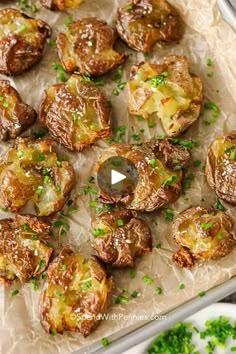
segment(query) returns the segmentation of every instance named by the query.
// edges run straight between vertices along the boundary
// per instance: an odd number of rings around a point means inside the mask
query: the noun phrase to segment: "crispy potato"
[[[51,333],[55,332],[60,333],[67,331],[80,332],[85,338],[92,332],[99,322],[98,316],[104,314],[111,301],[111,296],[113,288],[113,278],[107,274],[105,270],[97,258],[93,256],[86,260],[81,254],[75,253],[69,249],[63,249],[58,256],[50,265],[48,269],[48,276],[41,295],[40,304],[40,318],[42,326],[46,332]]]
[[[160,139],[155,141],[153,140],[140,146],[120,143],[115,143],[109,148],[104,151],[95,168],[97,172],[103,162],[110,157],[119,156],[127,158],[134,164],[139,174],[137,186],[133,194],[125,195],[118,198],[107,194],[101,190],[100,195],[101,200],[106,203],[121,202],[128,209],[147,211],[153,211],[177,200],[181,192],[181,184],[184,172],[180,169],[186,165],[190,157],[189,152],[180,146],[172,144],[170,140],[166,139]]]
[[[60,10],[62,11],[67,9],[71,9],[78,8],[83,1],[84,0],[40,0],[41,4],[46,8],[50,10]]]
[[[92,246],[97,252],[100,259],[106,263],[110,264],[114,267],[122,267],[129,266],[133,267],[135,258],[143,255],[147,252],[151,252],[152,246],[151,231],[145,221],[137,217],[135,212],[124,209],[118,209],[114,211],[104,213],[98,216],[92,223],[94,239]]]
[[[37,116],[36,111],[30,106],[22,102],[21,98],[17,91],[11,86],[9,81],[4,80],[0,80],[0,140],[5,141],[11,139],[15,139],[19,135],[31,125],[33,124]]]
[[[120,36],[128,45],[128,46],[137,51],[145,52],[149,52],[152,46],[158,42],[160,44],[165,44],[171,42],[180,40],[183,33],[183,26],[182,21],[176,9],[165,0],[130,0],[125,6],[118,9],[116,27]]]
[[[191,268],[194,264],[194,259],[199,259],[208,260],[223,257],[230,253],[236,243],[236,236],[233,229],[234,223],[232,218],[224,212],[212,209],[210,210],[197,206],[199,207],[193,207],[181,213],[174,222],[173,227],[173,235],[176,243],[183,247],[173,255],[173,261],[180,267]]]
[[[72,75],[66,83],[54,85],[47,90],[42,101],[39,114],[41,123],[48,128],[51,135],[68,149],[80,151],[94,143],[98,138],[106,138],[111,135],[110,120],[110,109],[106,100],[100,89],[93,83],[83,81],[83,78],[77,75]]]
[[[57,45],[59,58],[64,69],[69,72],[73,72],[78,70],[81,75],[88,75],[97,76],[102,75],[115,69],[125,61],[126,57],[124,54],[120,54],[113,49],[116,38],[116,34],[113,28],[108,25],[105,21],[94,18],[86,18],[75,21],[68,26],[66,33],[60,33],[57,38]]]
[[[128,84],[128,102],[129,114],[140,116],[147,120],[151,115],[160,118],[164,129],[167,135],[171,137],[177,137],[182,133],[198,119],[200,113],[202,98],[202,82],[197,76],[189,73],[189,63],[187,58],[183,56],[169,56],[164,59],[162,64],[158,65],[145,62],[131,68],[131,75]]]
[[[210,146],[208,150],[206,166],[206,170],[207,180],[210,186],[216,193],[218,197],[231,204],[236,205],[236,132],[232,132],[224,136],[217,138]]]
[[[24,283],[44,272],[48,265],[50,257],[53,251],[51,247],[47,246],[47,241],[49,238],[50,225],[37,219],[36,217],[28,215],[16,215],[14,219],[4,219],[0,220],[0,281],[6,286],[10,286],[14,280],[19,279],[21,283]]]
[[[27,70],[37,63],[41,60],[44,47],[46,41],[51,35],[51,27],[43,21],[36,19],[34,19],[26,15],[15,9],[8,8],[6,9],[0,10],[0,73],[11,76],[19,74]]]
[[[73,167],[66,161],[58,161],[58,157],[55,151],[55,142],[50,139],[41,139],[37,140],[18,138],[14,148],[9,149],[7,153],[0,159],[0,203],[11,212],[17,212],[29,201],[34,202],[36,209],[38,215],[43,216],[49,215],[61,209],[65,203],[66,197],[74,185],[75,177]]]

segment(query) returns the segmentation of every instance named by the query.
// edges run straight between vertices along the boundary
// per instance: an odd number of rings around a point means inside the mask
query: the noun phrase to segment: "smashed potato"
[[[40,318],[42,326],[47,333],[62,333],[66,331],[80,332],[86,338],[95,328],[99,322],[99,318],[106,310],[110,303],[113,286],[113,278],[107,274],[100,262],[93,256],[87,260],[80,254],[76,254],[69,249],[63,249],[58,256],[50,265],[48,269],[48,276],[41,295],[40,306]]]
[[[7,75],[14,75],[22,73],[30,68],[41,60],[44,47],[46,41],[51,35],[51,27],[43,21],[36,19],[30,17],[13,8],[9,8],[0,10],[0,73]]]
[[[218,197],[227,202],[231,204],[236,205],[236,132],[232,132],[224,136],[217,138],[210,146],[208,150],[207,160],[206,165],[206,170],[207,180],[210,186],[216,193]]]
[[[211,209],[211,210],[199,207],[193,207],[181,213],[176,219],[173,225],[173,235],[176,243],[183,247],[173,255],[173,261],[180,267],[191,268],[194,264],[195,259],[199,259],[208,260],[223,257],[230,253],[236,243],[236,236],[233,229],[234,225],[233,219],[228,215],[221,211]]]
[[[182,167],[186,165],[190,157],[189,152],[184,148],[178,145],[173,145],[169,139],[160,139],[158,140],[152,140],[139,146],[135,145],[120,143],[115,143],[105,150],[99,160],[96,166],[97,172],[102,163],[110,157],[119,156],[129,159],[135,166],[138,172],[138,182],[134,193],[118,197],[110,196],[100,189],[100,198],[104,203],[121,202],[128,209],[147,211],[153,211],[177,200],[181,192],[181,184],[183,177]]]
[[[49,215],[61,209],[65,203],[66,197],[74,185],[75,177],[73,167],[66,161],[60,161],[55,151],[55,142],[50,139],[42,139],[37,140],[18,138],[14,148],[9,149],[7,153],[1,158],[0,165],[0,203],[11,212],[17,212],[29,201],[34,202],[36,209],[38,215],[43,216]]]
[[[134,212],[124,209],[120,209],[113,211],[104,213],[98,216],[92,223],[94,240],[92,244],[93,248],[97,251],[99,258],[106,263],[110,264],[114,267],[122,267],[129,266],[133,267],[135,258],[143,255],[147,252],[151,252],[152,246],[151,232],[147,224],[142,219],[138,218]]]
[[[5,141],[11,139],[15,139],[19,135],[31,125],[33,124],[37,116],[36,111],[31,107],[23,102],[22,101],[20,96],[16,90],[11,86],[9,81],[4,80],[0,80],[0,140]]]
[[[88,75],[97,76],[102,75],[115,69],[125,61],[126,57],[124,54],[120,54],[113,49],[114,44],[116,39],[116,35],[114,29],[108,25],[105,21],[94,18],[85,18],[80,20],[75,21],[68,25],[66,33],[60,33],[57,38],[57,45],[59,58],[64,69],[69,72],[73,72],[78,70],[81,75]]]
[[[128,84],[128,102],[129,114],[140,116],[147,120],[150,116],[155,116],[161,119],[164,130],[169,137],[177,137],[182,133],[198,119],[200,113],[202,98],[202,82],[197,76],[189,73],[189,63],[187,58],[183,56],[169,56],[164,59],[163,64],[157,65],[146,62],[131,68],[131,75]]]
[[[60,143],[70,150],[75,150],[80,151],[94,143],[98,138],[106,138],[111,135],[110,120],[110,109],[106,100],[100,89],[95,84],[83,80],[83,78],[77,75],[72,75],[66,83],[54,85],[46,91],[41,105],[39,114],[41,123],[48,128],[51,135]]]
[[[21,283],[24,283],[44,272],[48,265],[50,257],[53,251],[53,249],[47,245],[47,241],[49,238],[50,225],[37,219],[36,217],[28,215],[16,215],[14,219],[4,219],[0,220],[0,282],[4,283],[5,286],[10,286],[14,280],[19,279]]]
[[[46,8],[52,10],[60,10],[62,11],[68,9],[73,9],[79,7],[79,5],[84,1],[82,0],[40,0],[41,4]]]
[[[143,52],[149,52],[152,46],[157,43],[163,44],[180,40],[183,32],[183,25],[177,10],[165,0],[131,0],[123,7],[118,9],[116,28],[120,36],[132,49]]]

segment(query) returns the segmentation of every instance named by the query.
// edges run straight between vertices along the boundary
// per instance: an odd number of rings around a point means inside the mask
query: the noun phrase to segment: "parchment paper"
[[[190,128],[185,136],[201,142],[201,146],[193,151],[193,158],[203,161],[201,167],[191,169],[196,177],[185,197],[190,198],[186,201],[182,196],[173,206],[175,215],[192,205],[212,206],[215,202],[214,192],[208,187],[202,167],[205,160],[207,147],[214,138],[235,128],[236,56],[236,35],[221,17],[215,0],[174,0],[170,2],[178,7],[186,24],[185,34],[180,44],[168,46],[163,48],[155,47],[148,59],[152,62],[158,62],[167,54],[184,54],[190,58],[192,71],[203,79],[205,101],[212,101],[219,105],[221,112],[216,124],[208,127],[203,122],[211,114],[206,110],[197,123]],[[191,271],[176,268],[171,260],[172,253],[178,248],[174,243],[171,236],[171,222],[166,220],[164,210],[149,214],[143,214],[144,219],[149,223],[153,233],[153,252],[136,261],[137,276],[131,280],[128,270],[113,271],[116,285],[113,304],[110,309],[110,314],[146,315],[161,314],[183,303],[197,295],[200,291],[207,290],[225,281],[236,274],[236,250],[226,257],[216,262],[208,262],[194,267]],[[39,324],[38,305],[39,292],[34,292],[29,284],[22,287],[17,283],[13,288],[17,288],[21,293],[13,298],[9,289],[0,288],[0,317],[1,325],[0,332],[1,352],[5,354],[46,353],[68,353],[79,349],[86,353],[90,345],[104,337],[117,337],[121,328],[127,332],[133,327],[143,324],[132,318],[115,321],[109,320],[102,322],[92,335],[85,339],[79,334],[70,333],[53,337],[45,333]],[[90,242],[90,222],[96,211],[88,206],[91,196],[84,196],[81,187],[88,184],[88,178],[93,172],[93,166],[106,145],[103,141],[81,153],[69,153],[61,147],[60,151],[68,156],[77,173],[77,184],[72,193],[79,210],[69,218],[71,230],[62,239],[63,245],[70,245],[76,250],[80,250],[87,255],[92,253]],[[42,62],[27,73],[11,81],[26,101],[37,109],[44,89],[56,82],[56,73],[52,66],[53,61],[59,63],[55,47],[47,46]],[[63,24],[70,13],[74,19],[89,16],[95,16],[113,23],[116,13],[117,7],[124,4],[127,0],[85,0],[79,9],[69,12],[59,13],[41,9],[36,16],[48,22],[53,27],[53,38],[59,30],[63,30]],[[156,134],[164,134],[159,124],[153,129],[149,129],[146,122],[139,122],[127,115],[127,91],[121,92],[119,96],[114,96],[111,91],[117,86],[111,79],[114,74],[106,76],[107,84],[103,89],[108,99],[112,101],[113,109],[113,126],[127,125],[125,140],[132,142],[132,125],[136,132],[145,129],[142,139],[147,140]],[[123,81],[126,81],[131,65],[144,59],[143,55],[128,49],[124,43],[119,43],[119,49],[131,55],[125,66]],[[115,305],[115,298],[126,288],[130,294],[135,290],[140,291],[141,296],[124,305]],[[155,279],[153,285],[148,285],[141,280],[145,274]],[[235,218],[235,210],[227,204],[228,213]],[[157,295],[154,290],[159,285],[163,290],[163,295]],[[207,67],[206,58],[212,58],[213,67]],[[1,153],[11,144],[1,144]],[[57,245],[57,233],[55,232],[53,245]],[[178,289],[181,283],[185,284],[185,290]],[[157,243],[162,245],[161,249],[154,248]],[[212,79],[207,76],[208,72],[213,72]],[[2,218],[10,215],[6,213],[1,213]],[[37,123],[33,130],[38,130]],[[4,3],[0,8],[8,6]]]

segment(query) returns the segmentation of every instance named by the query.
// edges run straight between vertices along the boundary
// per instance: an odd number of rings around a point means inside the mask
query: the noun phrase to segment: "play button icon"
[[[133,162],[126,158],[117,156],[114,156],[104,161],[100,166],[97,175],[97,181],[100,188],[104,193],[113,197],[120,198],[133,193],[136,187],[138,180],[138,172]]]
[[[122,174],[121,173],[114,170],[111,170],[111,183],[112,185],[122,181],[125,179],[126,179],[126,175]]]

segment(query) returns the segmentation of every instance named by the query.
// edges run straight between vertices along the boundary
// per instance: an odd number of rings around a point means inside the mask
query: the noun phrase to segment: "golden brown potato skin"
[[[74,74],[66,83],[54,85],[45,92],[40,108],[39,114],[41,123],[48,128],[51,135],[60,143],[70,150],[75,150],[80,151],[94,143],[98,138],[106,138],[111,135],[110,120],[111,116],[108,104],[101,90],[94,84],[90,82],[84,82],[82,77]]]
[[[215,191],[219,198],[231,204],[236,205],[236,139],[236,132],[234,131],[222,137],[217,138],[210,146],[208,150],[206,165],[206,172],[207,180],[211,188]]]
[[[183,174],[183,170],[174,170],[176,166],[180,167],[184,167],[187,163],[190,157],[189,151],[177,145],[173,145],[169,139],[160,139],[158,140],[152,140],[139,146],[121,143],[113,143],[110,148],[106,149],[100,158],[95,168],[97,172],[103,162],[107,159],[114,156],[119,156],[127,158],[136,166],[139,176],[137,185],[134,194],[118,198],[105,194],[101,189],[100,194],[101,200],[106,203],[121,202],[128,209],[144,211],[153,211],[177,200],[181,192],[181,185]],[[153,168],[151,164],[151,160],[155,160],[157,167]]]
[[[60,161],[55,151],[56,145],[54,141],[50,139],[40,139],[36,140],[25,138],[18,138],[14,148],[9,149],[1,158],[0,163],[0,203],[11,212],[17,212],[30,200],[34,202],[38,216],[46,216],[56,212],[62,208],[68,194],[71,190],[75,181],[75,174],[72,166],[66,161]]]
[[[152,248],[152,244],[151,231],[145,221],[137,217],[135,212],[124,209],[118,209],[113,211],[104,213],[100,215],[91,223],[94,230],[102,230],[102,235],[98,236],[94,236],[92,246],[97,252],[100,259],[106,263],[110,264],[114,267],[124,267],[128,266],[133,267],[135,258],[143,255],[147,252],[151,252]],[[118,225],[119,222],[124,225]]]
[[[44,47],[46,41],[51,35],[51,27],[43,21],[34,19],[26,15],[15,9],[8,8],[6,9],[0,10],[0,73],[10,76],[19,74],[29,69],[41,60]]]
[[[21,98],[17,91],[11,86],[9,81],[5,80],[0,80],[0,140],[6,141],[10,139],[15,139],[19,135],[31,125],[33,124],[37,116],[36,111],[30,106],[22,102]]]
[[[150,115],[154,115],[161,120],[164,130],[169,137],[176,137],[188,129],[198,118],[200,114],[202,99],[202,83],[199,77],[190,73],[189,62],[187,57],[183,56],[169,56],[164,58],[163,62],[159,65],[146,62],[132,67],[129,81],[127,86],[128,90],[128,108],[131,115],[141,116],[145,119],[148,119]],[[155,80],[162,80],[159,83]]]
[[[183,25],[180,17],[176,9],[165,0],[130,0],[125,6],[118,9],[116,27],[120,36],[128,45],[128,46],[137,51],[145,52],[149,52],[152,46],[157,43],[163,44],[180,40],[183,33]]]
[[[6,286],[10,286],[14,280],[18,278],[22,284],[44,272],[48,265],[50,257],[53,251],[54,250],[45,243],[49,238],[50,225],[48,223],[41,221],[35,217],[30,215],[16,215],[14,219],[2,219],[0,222],[0,281]]]
[[[62,11],[67,9],[71,9],[79,7],[79,5],[84,1],[82,0],[40,0],[41,4],[46,8],[53,11],[57,10],[61,10]]]
[[[107,274],[104,268],[95,256],[90,257],[87,261],[83,256],[68,249],[63,249],[50,265],[48,269],[48,276],[41,295],[40,304],[40,318],[42,326],[46,332],[51,333],[55,331],[60,334],[65,331],[80,332],[85,338],[89,335],[99,323],[97,316],[105,313],[111,301],[112,292],[114,285],[112,277]],[[85,316],[89,316],[86,320]]]
[[[102,75],[115,69],[125,61],[126,57],[124,54],[120,54],[113,49],[116,38],[116,33],[113,28],[108,25],[105,21],[94,18],[86,18],[75,21],[69,25],[65,34],[60,33],[57,38],[57,42],[58,54],[62,65],[66,71],[71,72],[78,71],[82,75],[88,75],[97,76]]]
[[[225,213],[221,211],[210,209],[210,210],[198,206],[187,209],[179,215],[174,222],[173,227],[173,235],[176,243],[183,247],[173,255],[173,261],[180,267],[191,268],[194,264],[194,259],[199,259],[208,260],[223,257],[230,253],[236,243],[236,236],[233,228],[234,224],[233,219]]]

